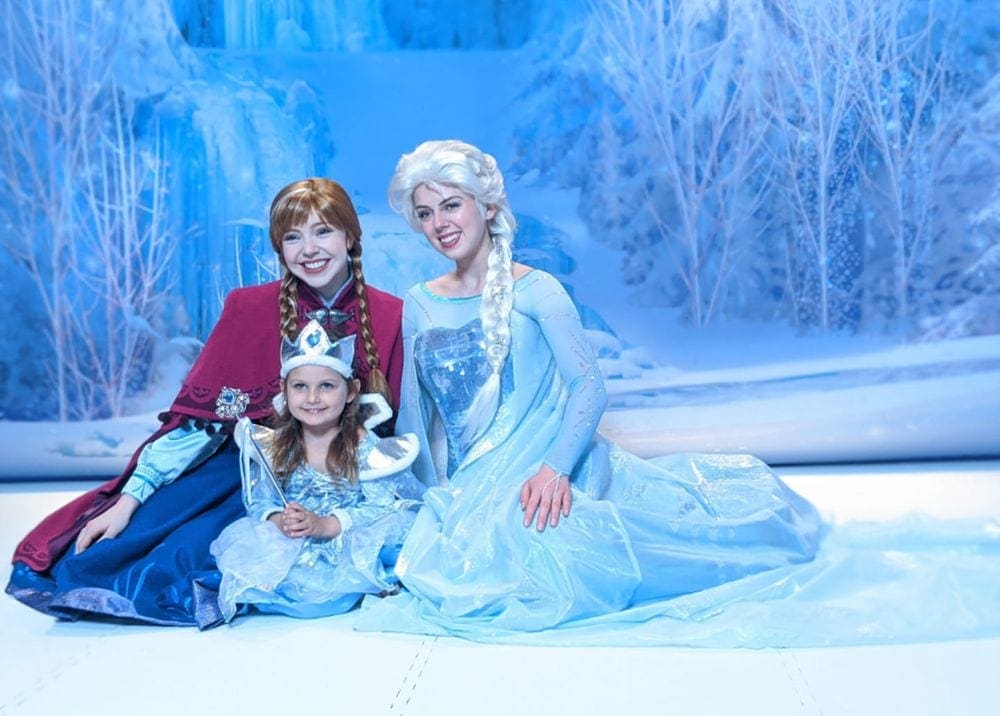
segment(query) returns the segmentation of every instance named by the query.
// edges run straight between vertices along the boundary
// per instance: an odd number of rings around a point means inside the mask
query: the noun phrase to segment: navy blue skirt
[[[191,625],[206,629],[223,621],[216,601],[220,575],[208,547],[227,525],[246,514],[242,500],[238,450],[232,440],[205,462],[153,494],[135,512],[128,526],[115,538],[99,541],[81,554],[66,553],[45,573],[36,572],[20,562],[15,564],[7,592],[30,607],[64,619],[94,616],[165,625]]]

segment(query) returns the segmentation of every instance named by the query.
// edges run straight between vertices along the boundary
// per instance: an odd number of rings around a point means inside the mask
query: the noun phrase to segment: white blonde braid
[[[478,392],[467,413],[463,442],[468,445],[480,436],[490,423],[499,405],[500,375],[510,349],[510,315],[513,304],[512,248],[516,222],[505,192],[504,181],[494,157],[467,143],[455,139],[423,142],[412,152],[401,157],[389,186],[388,201],[392,209],[404,216],[411,227],[419,232],[421,226],[413,206],[413,193],[422,184],[438,191],[442,185],[453,186],[474,198],[481,215],[485,218],[488,206],[494,208],[494,216],[487,221],[487,229],[492,241],[480,310],[480,318],[485,339],[485,354],[491,369],[490,376]]]

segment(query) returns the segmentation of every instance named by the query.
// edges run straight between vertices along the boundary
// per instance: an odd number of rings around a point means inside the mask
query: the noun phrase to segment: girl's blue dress
[[[466,412],[486,375],[478,297],[450,299],[434,295],[422,284],[410,289],[404,304],[405,359],[400,428],[418,433],[422,448],[413,470],[429,487],[395,569],[406,590],[391,599],[366,599],[354,624],[357,629],[460,636],[486,642],[576,645],[688,645],[726,647],[768,647],[897,642],[1000,634],[1000,524],[995,520],[941,521],[913,518],[886,524],[823,525],[812,505],[791,490],[761,462],[747,455],[675,455],[644,461],[594,435],[606,401],[599,374],[572,302],[556,279],[535,269],[515,282],[510,354],[502,374],[500,406],[489,428],[471,444],[462,443]],[[524,527],[518,491],[543,462],[572,476],[573,500],[571,515],[543,532]]]
[[[272,432],[241,419],[236,434],[241,446],[244,503],[248,514],[227,527],[209,548],[222,574],[218,600],[223,617],[228,622],[245,607],[297,617],[317,617],[346,612],[365,594],[391,592],[399,588],[392,570],[396,552],[412,522],[423,488],[409,468],[419,448],[414,435],[381,439],[367,432],[358,447],[359,479],[354,485],[341,476],[322,473],[304,464],[279,484],[270,471],[269,443]],[[321,516],[337,515],[344,531],[334,539],[288,538],[266,517],[282,510],[286,502],[295,502]]]

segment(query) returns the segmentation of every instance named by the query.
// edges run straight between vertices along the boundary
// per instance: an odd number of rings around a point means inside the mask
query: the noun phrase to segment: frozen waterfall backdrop
[[[373,284],[398,293],[440,269],[439,257],[388,210],[384,190],[398,156],[426,138],[462,137],[498,156],[518,218],[517,257],[557,275],[576,299],[600,357],[613,403],[603,423],[604,434],[644,455],[679,450],[751,451],[772,462],[847,461],[995,455],[1000,453],[1000,83],[997,2],[889,0],[628,0],[409,2],[224,2],[205,0],[0,0],[0,267],[7,326],[0,336],[0,436],[6,456],[0,472],[5,479],[108,475],[118,471],[170,400],[233,287],[272,279],[276,269],[266,232],[266,209],[277,188],[304,175],[329,175],[347,186],[363,215],[365,273]]]

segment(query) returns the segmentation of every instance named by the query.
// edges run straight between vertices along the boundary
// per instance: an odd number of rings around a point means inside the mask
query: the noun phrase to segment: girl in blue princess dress
[[[457,140],[424,143],[400,160],[390,186],[390,204],[455,266],[450,272],[412,287],[404,299],[404,369],[399,428],[417,433],[421,448],[413,471],[430,488],[401,551],[396,571],[408,594],[366,607],[363,627],[459,634],[472,638],[545,629],[710,587],[754,573],[812,559],[818,545],[820,523],[816,511],[758,460],[746,455],[680,455],[645,461],[594,436],[607,400],[599,371],[572,300],[554,276],[512,261],[511,245],[515,223],[494,158]]]
[[[273,428],[258,427],[246,419],[239,422],[236,433],[240,446],[244,501],[248,515],[227,527],[210,546],[222,575],[218,602],[226,622],[247,607],[299,617],[314,617],[346,612],[365,594],[391,592],[398,588],[391,569],[396,550],[411,524],[422,486],[409,469],[418,449],[415,435],[380,439],[367,430],[392,415],[382,396],[360,394],[360,383],[353,376],[354,335],[333,342],[319,322],[310,321],[295,341],[282,340],[281,391],[276,400]],[[377,413],[362,424],[360,403],[376,404]]]

